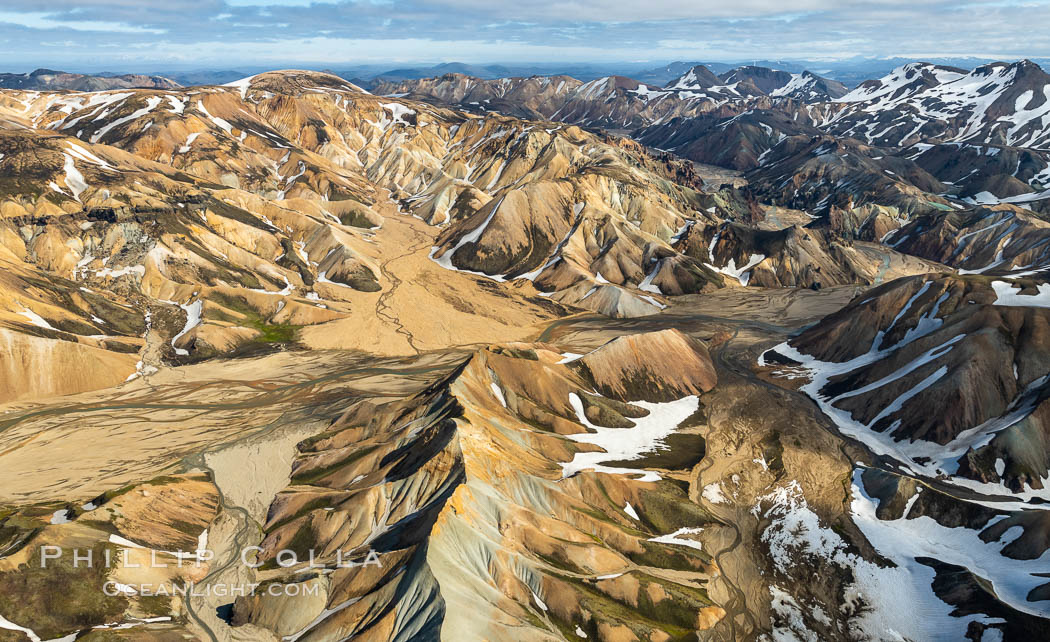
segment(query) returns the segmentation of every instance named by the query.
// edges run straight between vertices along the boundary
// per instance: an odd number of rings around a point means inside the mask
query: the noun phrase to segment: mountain
[[[1047,151],[1021,147],[959,143],[917,144],[909,148],[909,157],[925,169],[953,188],[957,196],[972,202],[989,203],[1014,199],[1030,208],[1037,207],[1041,195],[1048,187],[1050,156]]]
[[[1040,148],[1050,145],[1050,134],[1041,119],[1050,107],[1050,77],[1035,63],[1024,60],[1016,63],[994,63],[978,67],[971,72],[919,63],[898,68],[887,77],[862,85],[839,100],[849,105],[827,126],[827,130],[840,135],[862,138],[871,144],[904,146],[929,140],[987,143]]]
[[[650,146],[704,164],[749,172],[750,192],[758,199],[829,215],[833,209],[872,205],[886,209],[884,221],[940,208],[1006,202],[1041,211],[1050,206],[1045,193],[1047,161],[1040,142],[1046,133],[1040,124],[1047,76],[1031,61],[983,65],[972,71],[929,63],[908,63],[881,79],[868,81],[848,93],[843,85],[808,72],[792,73],[752,65],[730,69],[717,76],[703,65],[694,65],[661,88],[623,77],[607,77],[581,84],[563,76],[552,82],[539,77],[480,80],[458,75],[375,86],[378,93],[409,96],[439,105],[454,106],[482,113],[496,111],[526,118],[544,118],[627,133]],[[841,151],[831,154],[816,153],[829,135]],[[857,233],[866,215],[848,224]]]
[[[995,275],[1013,278],[1034,275],[1050,268],[1050,261],[1046,248],[1050,240],[1050,224],[1021,208],[1005,204],[978,207],[962,211],[941,212],[917,218],[885,238],[885,242],[910,254],[924,257],[951,265],[961,273]]]
[[[371,91],[381,95],[411,97],[438,105],[455,107],[480,112],[497,112],[528,118],[541,118],[617,130],[631,130],[664,123],[674,118],[696,118],[721,110],[723,114],[734,115],[746,108],[767,107],[774,96],[801,102],[818,102],[830,95],[842,93],[835,83],[810,75],[798,79],[791,74],[758,67],[743,67],[719,77],[702,65],[697,65],[661,88],[622,76],[606,76],[585,83],[568,76],[540,76],[487,79],[455,73],[434,77],[395,82],[380,80],[371,85]]]
[[[898,67],[913,62],[904,58],[872,58],[859,57],[829,61],[799,60],[742,60],[730,63],[697,61],[693,62],[685,62],[677,61],[661,67],[640,70],[630,75],[642,81],[661,85],[684,74],[690,68],[697,65],[704,65],[719,76],[739,67],[762,67],[797,74],[807,70],[819,75],[839,82],[849,88],[853,88],[865,81],[886,75]],[[930,63],[942,66],[961,68],[967,71],[995,60],[987,58],[934,58]]]
[[[835,207],[848,209],[867,204],[892,207],[896,212],[906,214],[949,208],[946,200],[938,195],[945,191],[945,186],[907,158],[882,156],[878,151],[851,139],[840,139],[824,134],[817,136],[795,136],[782,139],[763,158],[763,163],[749,173],[749,182],[759,198],[797,209],[803,209],[816,214],[827,214]]]
[[[840,429],[888,462],[883,470],[861,469],[853,474],[852,485],[874,501],[859,526],[880,551],[896,563],[925,565],[934,594],[956,607],[1000,610],[1021,630],[1035,623],[1022,624],[1033,610],[1031,605],[1047,590],[1042,577],[1017,575],[1021,568],[1044,554],[1044,545],[1031,527],[1014,530],[1017,537],[1005,536],[1005,529],[1022,524],[1042,523],[1045,488],[1050,464],[1046,432],[1046,347],[1041,338],[1047,322],[1043,289],[1023,280],[1009,281],[941,273],[898,279],[854,299],[849,305],[760,357],[760,363],[780,385],[799,386]],[[973,568],[979,558],[987,561],[980,571]],[[914,536],[929,545],[907,544]]]
[[[701,193],[680,163],[651,157],[640,146],[616,139],[604,139],[572,127],[542,127],[504,116],[477,117],[392,98],[377,98],[334,76],[309,72],[259,74],[228,86],[190,92],[149,90],[60,95],[27,94],[10,105],[17,127],[4,135],[0,164],[13,178],[5,182],[3,208],[10,234],[19,220],[55,220],[25,235],[11,249],[21,280],[10,281],[11,321],[17,332],[119,353],[123,366],[111,372],[122,378],[169,361],[185,362],[306,345],[354,346],[363,336],[332,334],[324,328],[357,323],[365,305],[399,306],[401,276],[385,275],[385,252],[373,239],[380,228],[417,248],[404,269],[417,280],[461,272],[446,283],[454,289],[481,275],[492,281],[522,284],[507,301],[488,304],[524,325],[564,312],[566,304],[626,318],[659,312],[661,290],[652,284],[654,256],[668,260],[658,282],[670,292],[697,292],[724,285],[719,273],[675,252],[669,243],[690,219],[716,220],[737,208],[732,193]],[[413,327],[405,313],[390,312],[374,324],[369,349],[396,354],[426,343],[434,331]],[[119,291],[121,303],[151,310],[149,318],[110,320],[90,301],[64,304],[61,291],[74,281],[94,292]],[[419,230],[386,222],[391,211],[410,212],[437,230],[425,243]],[[83,390],[88,380],[55,381],[55,392]],[[455,318],[466,312],[457,302],[445,310]],[[15,295],[33,280],[43,289]],[[28,395],[28,388],[11,388],[10,395]],[[48,358],[29,349],[29,360]],[[144,327],[155,340],[140,341]]]
[[[372,91],[332,73],[289,69],[200,86],[85,91],[0,89],[0,581],[0,639],[23,640],[662,640],[1033,640],[1048,630],[1050,582],[1039,569],[1048,547],[1050,316],[1046,153],[1029,136],[1007,141],[841,135],[845,121],[930,107],[932,92],[972,75],[991,104],[1034,114],[1012,81],[1038,82],[1034,69],[955,71],[918,66],[843,100],[840,87],[801,69],[689,67],[664,87],[621,76],[466,75],[455,65],[433,77],[377,83]],[[936,112],[972,119],[973,91],[940,90]],[[1003,133],[991,120],[979,136]]]
[[[705,91],[713,95],[734,95],[740,98],[763,96],[791,99],[803,103],[827,102],[844,96],[847,90],[842,83],[817,76],[807,71],[795,74],[766,67],[746,66],[734,68],[716,77],[704,66],[692,67],[685,75],[667,84],[668,88]]]
[[[735,68],[716,76],[706,67],[700,65],[692,68],[678,78],[668,83],[665,88],[681,91],[698,92],[714,98],[729,96],[741,99],[762,96],[787,98],[804,103],[826,102],[845,95],[848,91],[841,83],[823,78],[804,70],[797,74],[763,67],[745,66]],[[686,96],[695,97],[691,92]]]
[[[692,68],[703,63],[699,62],[691,62],[675,61],[664,66],[640,71],[634,76],[640,81],[654,84],[662,86],[684,74]],[[709,67],[718,67],[718,63],[708,63]]]
[[[666,84],[665,87],[668,89],[683,90],[701,90],[724,85],[723,81],[706,67],[702,65],[697,65],[692,67],[679,77]]]
[[[863,82],[847,95],[843,97],[842,102],[858,102],[881,99],[888,105],[891,101],[907,98],[943,83],[957,80],[968,74],[965,69],[919,62],[907,64],[897,68],[884,77]]]
[[[0,73],[0,88],[30,90],[58,90],[95,91],[124,88],[147,88],[170,89],[180,87],[179,83],[166,77],[135,74],[109,75],[90,75],[71,73],[46,69],[38,69],[27,74]]]
[[[768,92],[771,96],[791,98],[798,101],[808,103],[830,101],[840,98],[848,93],[846,86],[836,81],[820,77],[807,71],[797,74],[793,74],[788,82]]]
[[[370,91],[380,95],[412,97],[438,105],[455,107],[481,113],[498,112],[528,118],[550,120],[611,129],[630,129],[653,121],[680,115],[693,115],[710,110],[718,105],[704,95],[692,92],[677,93],[620,76],[602,77],[585,83],[567,76],[534,76],[526,78],[503,78],[487,80],[454,74],[448,74],[437,78],[374,85]]]
[[[841,203],[872,203],[906,212],[945,207],[964,207],[976,204],[1011,203],[1039,211],[1046,211],[1047,157],[1043,139],[1050,135],[1041,118],[1045,106],[1046,74],[1031,62],[995,63],[971,71],[923,63],[904,65],[882,79],[869,81],[841,97],[842,88],[810,94],[817,85],[801,85],[809,77],[804,73],[771,94],[773,101],[738,98],[701,117],[670,117],[633,131],[634,136],[649,145],[703,163],[745,171],[759,198],[820,210],[833,206],[821,184],[833,183]],[[817,141],[831,135],[838,151],[829,156]],[[851,170],[827,169],[853,157]],[[799,144],[810,149],[798,156]]]
[[[567,76],[534,76],[526,78],[509,78],[489,81],[461,74],[450,73],[441,76],[408,82],[392,83],[381,82],[373,85],[372,92],[383,95],[408,97],[444,105],[455,105],[461,108],[482,112],[492,111],[525,118],[547,118],[563,107],[569,95],[585,83]]]
[[[742,66],[720,74],[719,78],[723,83],[730,84],[741,83],[753,85],[758,90],[765,94],[770,94],[790,83],[794,76],[789,72],[754,66]]]
[[[639,141],[656,148],[666,149],[684,157],[735,170],[748,170],[757,167],[769,154],[771,149],[788,136],[820,136],[820,131],[807,123],[791,117],[788,113],[774,110],[755,110],[728,117],[721,110],[690,118],[673,118],[638,130],[635,136]]]
[[[583,63],[574,62],[552,63],[472,64],[452,62],[391,69],[373,65],[362,65],[349,68],[340,68],[334,73],[348,79],[361,78],[364,87],[371,90],[374,85],[385,82],[397,82],[430,78],[447,74],[461,74],[487,80],[518,77],[545,76],[571,76],[584,82],[613,75],[626,75],[637,77],[637,72],[645,68],[645,64],[630,62],[605,62]]]
[[[1043,420],[1047,380],[1042,374],[1046,351],[1038,337],[1048,320],[1035,289],[1023,281],[1009,283],[981,277],[927,276],[896,280],[855,301],[767,356],[765,361],[795,362],[813,375],[805,389],[846,432],[912,470],[941,477],[944,481],[991,497],[1006,492],[1020,493],[1019,501],[1036,496],[1049,475],[1050,460]],[[856,324],[858,314],[872,319],[870,323]]]
[[[905,275],[944,269],[933,261],[925,262],[903,253],[868,242],[844,242],[838,238],[834,230],[794,225],[773,230],[758,229],[738,223],[727,222],[715,225],[694,224],[679,238],[677,249],[744,285],[771,288],[807,288],[818,290],[822,288],[860,283],[873,285]]]
[[[366,442],[389,474],[372,501],[349,503],[366,478],[351,482],[365,468],[346,451],[356,433],[354,413],[303,448],[292,464],[292,484],[276,498],[259,558],[271,561],[279,549],[302,533],[321,533],[332,513],[348,523],[381,519],[377,530],[325,531],[326,546],[349,548],[373,538],[381,549],[398,542],[389,557],[405,560],[407,573],[377,574],[360,585],[363,605],[340,609],[315,622],[290,614],[277,616],[265,599],[237,599],[232,621],[264,627],[278,634],[340,635],[347,630],[371,638],[393,637],[408,626],[395,620],[394,612],[414,612],[416,636],[436,635],[436,629],[455,630],[467,637],[543,639],[551,629],[595,635],[608,628],[669,630],[714,625],[721,611],[692,579],[705,576],[709,558],[695,540],[683,538],[689,545],[660,541],[656,531],[677,531],[704,519],[702,508],[689,502],[685,492],[670,480],[641,484],[632,478],[673,476],[675,464],[625,462],[626,469],[601,475],[601,480],[574,471],[591,457],[587,425],[622,425],[621,431],[642,432],[661,419],[687,426],[697,425],[695,396],[716,386],[713,364],[704,346],[673,330],[612,341],[570,364],[545,345],[521,344],[479,352],[448,376],[414,396],[377,406]],[[656,356],[678,354],[690,372],[685,378],[661,368],[655,359],[630,360],[639,350]],[[678,515],[643,514],[620,508],[650,500],[655,505],[684,507]],[[624,592],[641,597],[652,591],[658,595],[658,609],[644,599],[616,607]],[[622,401],[628,388],[656,401]],[[410,416],[418,426],[409,434],[395,424]],[[484,565],[468,563],[474,551],[492,559]],[[341,589],[331,585],[331,599],[342,604]],[[515,525],[502,522],[499,513],[514,513]],[[550,505],[554,513],[538,510],[537,503]],[[665,472],[647,472],[650,466],[671,468]],[[686,402],[657,400],[685,396]],[[413,522],[410,530],[394,521]],[[289,574],[276,581],[296,581]]]
[[[730,73],[735,69],[748,68],[768,68],[790,73],[797,73],[817,63],[803,61],[771,60],[755,60],[757,61],[731,63],[710,61],[706,62],[702,61],[690,62],[676,61],[660,67],[639,70],[631,75],[639,80],[655,84],[664,85],[670,81],[680,77],[696,66],[701,65],[720,76]]]
[[[459,63],[441,63],[432,67],[418,68],[402,68],[385,71],[376,75],[374,81],[395,81],[425,78],[444,75],[449,73],[468,75],[484,78],[497,78],[508,74],[510,70],[506,67],[501,65],[490,65],[482,66]]]

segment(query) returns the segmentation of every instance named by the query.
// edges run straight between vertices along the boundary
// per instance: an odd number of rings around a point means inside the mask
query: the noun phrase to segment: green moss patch
[[[58,559],[49,559],[46,568],[41,568],[39,547],[34,551],[28,563],[20,566],[15,570],[0,574],[0,612],[9,620],[33,630],[43,639],[59,638],[72,632],[119,620],[128,606],[127,599],[119,596],[113,597],[106,596],[103,588],[111,569],[105,567],[105,551],[109,549],[114,565],[119,556],[117,548],[98,543],[91,551],[93,563],[90,567],[83,561],[78,569],[73,566],[73,556],[70,550]]]

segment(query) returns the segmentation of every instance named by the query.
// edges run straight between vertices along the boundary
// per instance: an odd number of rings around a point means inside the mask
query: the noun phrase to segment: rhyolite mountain
[[[1050,502],[1050,233],[1042,71],[1030,63],[990,64],[970,71],[915,63],[852,90],[801,69],[683,67],[662,83],[622,77],[523,76],[479,80],[454,68],[365,87],[332,74],[297,70],[265,72],[220,86],[0,89],[0,636],[0,640],[508,640],[1033,640],[1050,628],[1050,581],[1044,574]],[[100,569],[63,559],[41,566],[42,546],[87,549],[116,562]],[[158,595],[145,587],[190,584],[193,593]]]

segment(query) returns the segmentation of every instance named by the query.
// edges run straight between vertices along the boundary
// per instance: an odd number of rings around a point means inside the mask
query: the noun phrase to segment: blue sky
[[[698,1],[694,0],[569,0],[564,2],[467,0],[67,0],[4,0],[0,5],[0,54],[6,71],[27,71],[41,65],[73,70],[146,70],[157,66],[184,67],[288,66],[297,62],[336,67],[374,63],[443,62],[521,62],[793,59],[830,60],[855,56],[925,58],[964,56],[1007,59],[1050,57],[1050,0],[1021,1],[865,0],[803,0],[791,3],[769,0]]]

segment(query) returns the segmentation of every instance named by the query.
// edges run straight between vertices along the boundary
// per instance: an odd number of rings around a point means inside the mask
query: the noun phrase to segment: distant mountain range
[[[678,118],[696,119],[724,107],[740,102],[755,101],[754,107],[768,108],[775,101],[787,101],[805,104],[827,102],[844,96],[849,90],[842,84],[806,71],[795,73],[762,67],[746,66],[725,70],[719,76],[703,64],[687,69],[677,78],[661,86],[618,75],[603,77],[586,82],[567,75],[486,79],[454,72],[431,78],[390,81],[378,79],[369,86],[375,94],[412,98],[444,106],[453,106],[475,112],[497,112],[524,118],[557,120],[585,126],[624,131],[666,123]]]
[[[65,89],[81,91],[95,91],[133,87],[140,88],[171,89],[181,87],[180,83],[166,77],[140,74],[102,75],[86,75],[46,69],[38,69],[30,73],[22,74],[0,73],[0,88],[32,90],[58,90]]]
[[[608,76],[626,76],[647,84],[662,86],[701,64],[717,76],[741,67],[760,67],[788,73],[800,73],[807,70],[816,75],[837,81],[851,89],[866,80],[885,76],[894,69],[913,61],[905,58],[855,58],[837,61],[777,60],[752,60],[733,62],[709,61],[676,61],[657,66],[647,63],[524,63],[476,64],[453,62],[392,67],[380,64],[338,66],[321,70],[341,77],[367,89],[378,82],[394,82],[435,77],[453,73],[489,80],[507,77],[553,76],[569,76],[585,82]],[[25,89],[61,89],[94,90],[129,87],[162,88],[164,80],[184,86],[225,84],[270,68],[243,68],[239,69],[168,70],[143,74],[128,74],[116,72],[74,73],[40,69],[28,74],[0,74],[0,88]],[[978,58],[938,58],[926,60],[931,64],[955,67],[970,70],[994,60]],[[287,67],[304,68],[301,64],[288,63]],[[1033,59],[1037,63],[1050,63],[1050,60]]]

